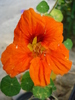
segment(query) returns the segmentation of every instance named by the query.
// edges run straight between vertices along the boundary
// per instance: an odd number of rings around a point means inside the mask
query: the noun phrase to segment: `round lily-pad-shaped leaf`
[[[72,40],[68,38],[65,42],[64,40],[64,46],[65,44],[66,48],[70,50],[72,48],[73,44]]]
[[[50,95],[51,97],[52,92],[52,88],[50,88],[46,86],[47,87],[34,86],[33,89],[33,95],[38,98],[42,100],[43,100],[49,97]]]
[[[1,91],[7,96],[12,96],[17,95],[20,91],[21,88],[19,83],[16,77],[15,78],[11,78],[11,77],[7,75],[7,76],[4,77],[1,82]]]
[[[41,1],[37,6],[36,8],[38,12],[42,13],[46,13],[49,9],[49,6],[47,2],[45,1]]]
[[[56,21],[61,22],[63,19],[63,15],[61,11],[57,9],[53,9],[50,14]]]
[[[27,91],[31,91],[34,85],[34,84],[30,77],[29,72],[30,71],[26,72],[23,76],[21,81],[21,85],[22,89]]]

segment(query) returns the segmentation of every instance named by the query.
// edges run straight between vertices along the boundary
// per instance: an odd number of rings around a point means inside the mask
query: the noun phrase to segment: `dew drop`
[[[57,45],[60,46],[60,44]]]
[[[49,65],[50,67],[50,62]]]
[[[66,57],[65,55],[65,59],[68,60],[70,60]]]
[[[43,55],[46,56],[46,54]]]
[[[16,49],[18,49],[18,45],[16,45]]]

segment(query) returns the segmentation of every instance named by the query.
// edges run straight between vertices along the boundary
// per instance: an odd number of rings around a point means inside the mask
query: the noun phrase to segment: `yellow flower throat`
[[[28,46],[29,50],[30,48],[30,52],[31,50],[34,54],[39,55],[46,52],[44,51],[46,50],[41,44],[41,42],[37,42],[37,37],[35,37],[32,42],[33,43],[29,43]]]

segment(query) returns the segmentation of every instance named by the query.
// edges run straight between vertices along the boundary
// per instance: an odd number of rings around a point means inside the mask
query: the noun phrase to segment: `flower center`
[[[38,56],[42,54],[44,54],[45,56],[46,50],[41,44],[41,42],[37,42],[37,37],[35,37],[32,42],[33,43],[29,43],[28,45],[28,49],[29,48],[31,52],[32,50],[33,54],[36,54],[34,55]]]

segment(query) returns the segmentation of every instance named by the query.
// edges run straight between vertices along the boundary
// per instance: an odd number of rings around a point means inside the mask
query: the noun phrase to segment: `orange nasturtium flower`
[[[12,44],[10,44],[2,54],[1,59],[3,65],[3,69],[12,77],[14,77],[18,74],[27,70],[29,70],[30,76],[32,80],[33,81],[35,86],[45,86],[49,84],[50,82],[50,76],[52,70],[55,74],[60,74],[62,75],[66,73],[70,70],[72,63],[73,62],[69,61],[69,52],[65,47],[63,43],[62,45],[63,38],[63,34],[62,36],[63,30],[63,24],[54,20],[53,18],[42,15],[44,16],[42,16],[34,11],[31,7],[29,10],[25,10],[21,16],[21,17],[14,31],[14,40]]]

